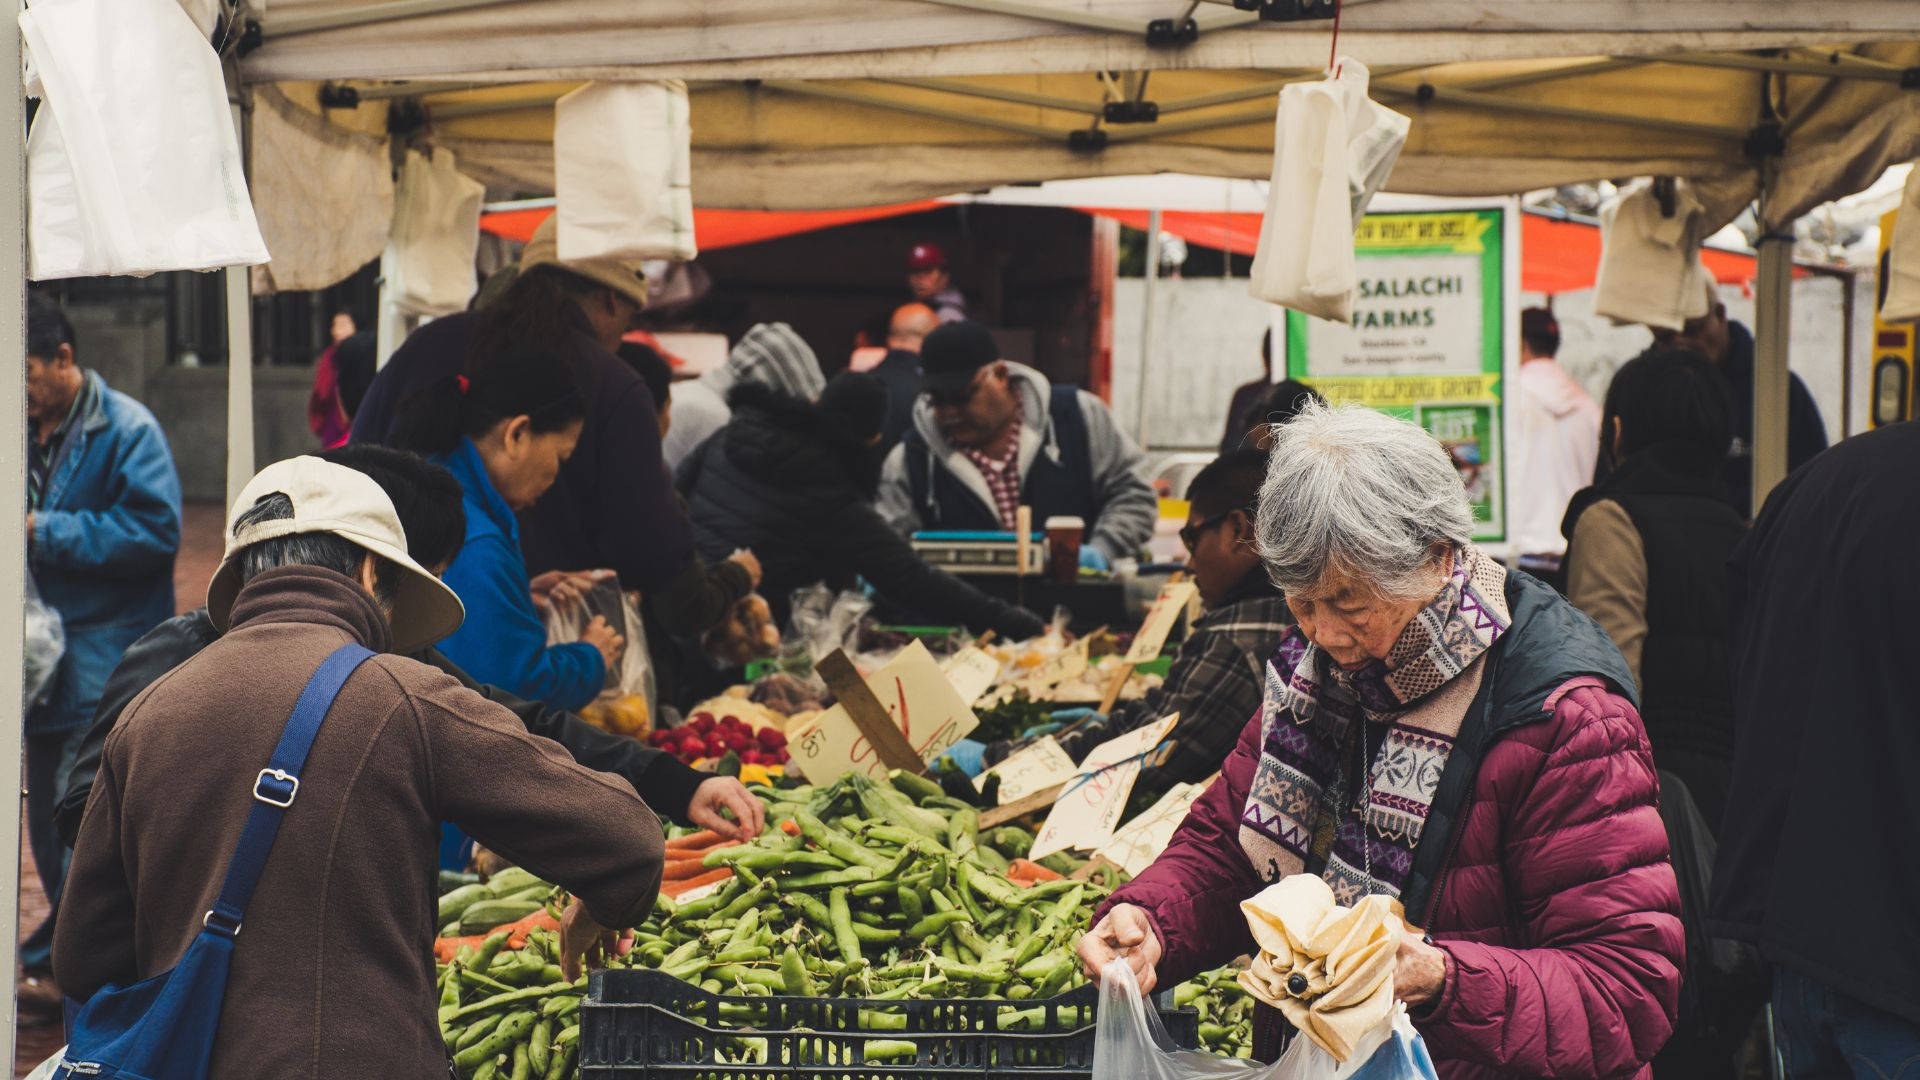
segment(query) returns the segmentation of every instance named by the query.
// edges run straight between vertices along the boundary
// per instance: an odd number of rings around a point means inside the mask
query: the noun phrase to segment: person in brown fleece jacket
[[[135,698],[109,739],[77,842],[57,924],[53,963],[60,983],[76,1000],[164,972],[178,963],[211,906],[249,808],[255,774],[267,760],[303,685],[327,654],[351,640],[379,653],[350,676],[318,734],[297,791],[238,934],[210,1077],[446,1077],[448,1057],[436,1024],[434,891],[424,870],[434,864],[441,820],[452,821],[494,850],[576,895],[561,932],[571,966],[611,944],[608,928],[635,925],[652,906],[661,880],[664,839],[657,819],[624,779],[578,766],[556,743],[532,736],[515,716],[436,669],[399,655],[441,635],[461,618],[457,601],[405,555],[403,535],[384,492],[363,475],[310,457],[271,465],[243,494],[230,535],[283,534],[245,546],[232,542],[208,605],[224,636]]]

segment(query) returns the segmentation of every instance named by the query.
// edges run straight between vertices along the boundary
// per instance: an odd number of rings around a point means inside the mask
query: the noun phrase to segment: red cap
[[[948,262],[944,252],[938,245],[931,243],[919,243],[911,249],[907,262],[908,271],[913,272],[946,267]]]

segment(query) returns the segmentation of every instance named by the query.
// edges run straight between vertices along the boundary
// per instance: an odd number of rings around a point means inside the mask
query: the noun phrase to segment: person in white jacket
[[[1556,361],[1561,336],[1556,318],[1546,308],[1528,308],[1521,313],[1521,362],[1516,399],[1519,438],[1513,455],[1515,481],[1511,494],[1513,548],[1521,567],[1556,582],[1566,545],[1560,526],[1572,495],[1593,482],[1602,414],[1597,404]]]

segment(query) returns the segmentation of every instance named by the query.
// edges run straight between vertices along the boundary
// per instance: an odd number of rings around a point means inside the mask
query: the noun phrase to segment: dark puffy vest
[[[1050,424],[1043,445],[1022,482],[1022,503],[1031,507],[1036,531],[1051,516],[1079,516],[1091,531],[1098,509],[1094,501],[1088,431],[1074,385],[1054,385],[1049,402]],[[910,492],[924,528],[937,531],[1005,531],[996,508],[986,502],[941,463],[934,460],[925,439],[916,427],[909,429],[902,440]]]

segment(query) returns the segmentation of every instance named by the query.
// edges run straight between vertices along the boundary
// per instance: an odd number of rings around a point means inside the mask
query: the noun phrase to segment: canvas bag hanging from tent
[[[563,260],[595,258],[691,260],[696,255],[690,182],[691,140],[690,110],[684,81],[591,83],[560,98],[555,107],[554,150],[557,254]]]
[[[1886,274],[1887,286],[1879,317],[1887,323],[1920,321],[1920,166],[1910,172],[1903,191],[1888,246]]]
[[[409,150],[397,185],[386,267],[388,296],[398,308],[413,315],[440,316],[464,310],[477,288],[476,259],[479,236],[479,219],[485,196],[484,186],[458,172],[452,153],[441,148],[431,157]]]
[[[257,265],[269,259],[252,209],[220,60],[178,0],[37,0],[18,17],[29,59],[25,93],[42,101],[27,139],[28,277],[37,280]]]
[[[1601,210],[1602,252],[1595,284],[1594,314],[1620,322],[1679,331],[1687,320],[1706,314],[1707,299],[1713,288],[1713,278],[1700,261],[1699,252],[1707,233],[1704,208],[1686,181],[1674,181],[1669,195],[1658,189],[1654,181],[1642,179],[1634,183]]]
[[[1281,90],[1276,118],[1273,171],[1250,282],[1252,296],[1329,320],[1349,322],[1358,279],[1352,236],[1373,195],[1383,186],[1411,128],[1408,118],[1367,99],[1369,71],[1363,64],[1343,56],[1329,76],[1320,82],[1291,84]]]

